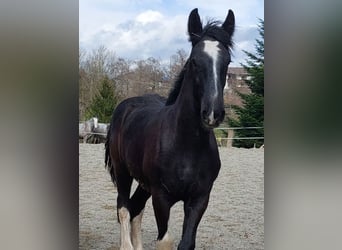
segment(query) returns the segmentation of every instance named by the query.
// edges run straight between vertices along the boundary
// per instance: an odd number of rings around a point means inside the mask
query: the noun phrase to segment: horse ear
[[[228,14],[223,24],[222,23],[222,28],[226,31],[227,31],[230,36],[232,36],[234,32],[235,26],[235,19],[234,14],[232,10],[230,10],[229,9]]]
[[[189,39],[192,43],[192,47],[193,46],[201,39],[199,39],[202,32],[202,25],[199,14],[198,13],[198,9],[196,8],[192,10],[189,16],[188,23],[188,29]]]

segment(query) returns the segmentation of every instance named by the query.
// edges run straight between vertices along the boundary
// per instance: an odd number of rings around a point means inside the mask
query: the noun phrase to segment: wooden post
[[[227,138],[234,138],[234,131],[235,130],[229,129],[227,134]],[[228,140],[227,141],[227,147],[232,147],[232,142],[234,141],[230,139]]]

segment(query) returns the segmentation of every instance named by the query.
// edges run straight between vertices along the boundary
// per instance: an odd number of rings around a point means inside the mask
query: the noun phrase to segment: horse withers
[[[235,18],[233,13],[230,9],[224,22],[213,21],[209,22],[203,27],[196,8],[189,14],[188,25],[189,40],[193,43],[191,53],[174,86],[167,99],[156,95],[148,95],[126,99],[115,109],[107,136],[105,147],[105,163],[118,192],[117,203],[117,213],[119,222],[121,226],[121,250],[142,249],[141,230],[141,221],[146,201],[152,196],[152,202],[158,229],[157,241],[156,245],[157,249],[173,249],[173,242],[168,229],[168,223],[171,207],[178,201],[184,201],[184,220],[181,240],[178,246],[178,250],[195,249],[197,227],[207,207],[211,190],[214,182],[218,175],[221,164],[217,145],[213,131],[224,119],[223,90],[225,85],[228,66],[230,62],[230,53],[235,25]],[[130,198],[131,186],[134,178],[139,184]]]

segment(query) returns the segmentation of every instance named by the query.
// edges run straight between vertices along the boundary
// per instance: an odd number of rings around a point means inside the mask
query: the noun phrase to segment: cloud
[[[136,17],[136,21],[144,25],[150,23],[154,23],[162,21],[163,16],[160,12],[151,10],[149,10],[140,14]]]
[[[258,18],[263,18],[263,1],[257,0],[243,0],[237,1],[227,4],[223,1],[213,0],[209,1],[205,0],[189,1],[175,1],[170,5],[165,5],[164,1],[151,0],[139,1],[135,0],[125,1],[113,1],[103,0],[99,3],[94,1],[85,0],[80,2],[80,47],[88,50],[95,49],[102,45],[115,52],[118,56],[133,60],[145,59],[149,57],[154,57],[163,61],[167,61],[179,48],[189,52],[191,47],[188,41],[187,30],[187,21],[189,13],[193,8],[198,7],[201,18],[205,22],[209,16],[223,21],[227,14],[229,8],[233,9],[236,19],[236,31],[234,37],[235,44],[236,44],[233,56],[233,66],[238,66],[246,57],[241,50],[254,51],[255,38],[259,38],[257,30]]]
[[[99,45],[103,45],[112,50],[119,56],[134,60],[135,59],[145,59],[152,56],[153,57],[163,59],[170,57],[178,49],[186,47],[191,48],[188,44],[186,32],[186,23],[187,17],[179,15],[172,18],[166,17],[161,13],[156,11],[148,10],[138,14],[135,18],[115,25],[104,25],[95,32],[89,35],[84,35],[80,40],[80,46],[83,47],[95,49]]]

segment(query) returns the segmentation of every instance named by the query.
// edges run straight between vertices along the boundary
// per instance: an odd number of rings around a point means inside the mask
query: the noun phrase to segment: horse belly
[[[136,135],[134,140],[131,140],[131,143],[124,145],[125,150],[124,157],[124,162],[130,174],[146,191],[150,191],[150,182],[156,178],[155,175],[156,171],[154,167],[155,165],[156,152],[155,149],[156,147],[153,138],[146,136],[141,137],[138,135]],[[149,138],[149,142],[145,142],[144,138]]]

